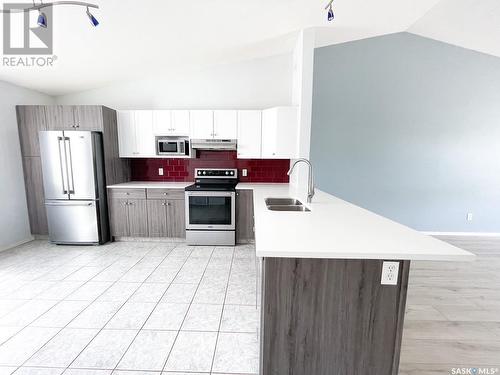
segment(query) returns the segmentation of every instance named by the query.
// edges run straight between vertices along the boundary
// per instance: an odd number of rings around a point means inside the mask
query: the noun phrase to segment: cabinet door
[[[75,120],[75,124],[78,130],[101,131],[103,130],[103,117],[102,106],[92,105],[86,105],[84,106],[76,106],[74,113]]]
[[[136,139],[134,111],[117,111],[117,128],[118,132],[119,154],[120,157],[132,157],[136,156]]]
[[[70,106],[56,105],[54,106],[46,106],[47,126],[49,130],[72,130],[76,129],[75,112],[75,106]]]
[[[156,156],[155,145],[155,139],[153,131],[153,116],[152,111],[146,111],[143,110],[139,111],[135,111],[135,120],[136,142],[136,156],[141,157],[147,157]]]
[[[298,113],[296,107],[278,107],[262,111],[262,157],[274,159],[287,159],[296,158],[298,154]]]
[[[45,110],[45,106],[16,106],[17,114],[19,134],[22,156],[28,157],[40,156],[39,138],[39,131],[43,130],[47,130],[47,124]]]
[[[237,110],[219,110],[214,112],[214,139],[237,139],[237,123],[238,125],[237,116]]]
[[[238,243],[248,243],[254,239],[254,222],[253,199],[253,192],[250,190],[238,190],[236,194],[236,239]]]
[[[167,110],[154,110],[153,113],[153,132],[155,136],[162,136],[171,134],[173,130],[172,121],[171,111]]]
[[[127,209],[128,208],[126,199],[109,199],[109,209],[111,232],[111,236],[129,236],[128,224]]]
[[[165,200],[147,200],[148,231],[150,237],[168,237],[167,224],[167,217],[166,204]]]
[[[148,228],[147,205],[147,200],[135,200],[129,199],[127,204],[128,212],[129,236],[136,237],[144,237],[148,236]]]
[[[262,122],[262,111],[256,110],[247,110],[245,111],[238,111],[238,120],[237,143],[237,158],[261,158],[261,144]]]
[[[48,227],[45,207],[44,202],[44,197],[42,173],[41,158],[39,157],[23,157],[23,165],[26,195],[31,234],[45,235],[48,234]]]
[[[262,112],[262,137],[261,148],[262,158],[267,159],[277,158],[277,117],[275,109],[269,109]]]
[[[188,110],[171,110],[172,128],[172,134],[180,136],[189,136],[190,132],[190,114]]]
[[[180,200],[166,200],[167,210],[167,223],[168,237],[181,238],[185,238],[185,199]]]
[[[198,110],[194,111],[190,111],[190,126],[191,138],[196,139],[212,139],[214,131],[213,130],[213,111],[209,110]]]

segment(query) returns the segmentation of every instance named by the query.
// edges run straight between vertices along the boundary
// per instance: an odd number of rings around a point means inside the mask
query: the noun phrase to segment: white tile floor
[[[206,374],[258,374],[258,312],[256,304],[256,270],[253,246],[221,247],[190,247],[183,244],[139,242],[119,242],[99,247],[54,246],[42,241],[35,241],[0,254],[0,375],[101,375]]]

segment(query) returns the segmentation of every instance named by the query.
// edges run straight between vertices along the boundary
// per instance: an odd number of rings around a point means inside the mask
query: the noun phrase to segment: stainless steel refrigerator
[[[47,215],[50,241],[57,244],[102,244],[109,241],[109,224],[108,220],[104,164],[104,153],[101,133],[92,131],[40,131],[39,135],[46,211]]]

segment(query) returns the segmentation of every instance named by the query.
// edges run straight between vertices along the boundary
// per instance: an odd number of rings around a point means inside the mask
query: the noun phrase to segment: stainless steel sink
[[[267,208],[272,211],[285,211],[304,212],[308,212],[311,210],[310,209],[302,205],[267,205]]]
[[[282,205],[289,206],[298,206],[303,205],[299,200],[291,198],[267,198],[266,197],[265,202],[267,206],[277,205],[282,206]]]

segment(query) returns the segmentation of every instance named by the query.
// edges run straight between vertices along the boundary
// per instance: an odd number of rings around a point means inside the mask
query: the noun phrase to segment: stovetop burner
[[[195,171],[195,183],[186,187],[184,191],[234,191],[238,181],[237,169],[233,169],[197,168]]]

